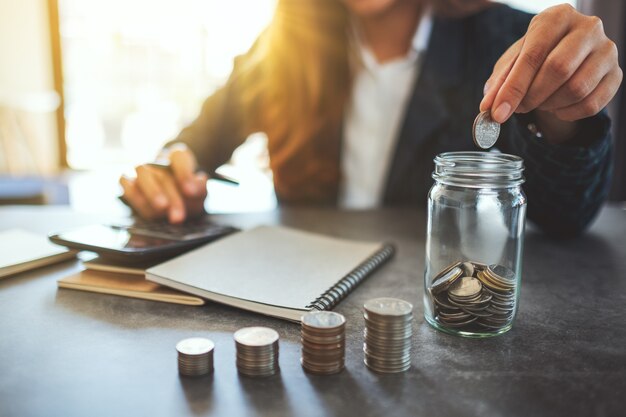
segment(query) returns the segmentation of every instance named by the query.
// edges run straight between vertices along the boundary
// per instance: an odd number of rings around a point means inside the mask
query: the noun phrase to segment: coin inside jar
[[[479,113],[474,122],[473,127],[473,140],[476,146],[482,149],[487,149],[493,146],[496,142],[500,133],[500,124],[496,122],[492,119],[489,111],[485,111],[480,113]]]
[[[501,265],[493,264],[488,267],[489,272],[490,272],[498,278],[503,281],[510,283],[514,283],[516,275],[514,271],[506,267]]]
[[[463,269],[457,266],[454,266],[442,275],[441,274],[434,279],[430,287],[433,293],[438,293],[446,289],[456,280],[463,275]]]
[[[461,276],[454,281],[454,285],[444,285],[436,293],[433,289],[434,284],[440,285],[439,279],[450,272],[450,266],[444,268],[440,273],[436,275],[428,291],[433,304],[434,319],[443,327],[465,331],[476,331],[499,332],[511,325],[516,309],[517,285],[518,285],[516,273],[509,268],[498,264],[487,264],[475,261],[460,261],[451,265],[462,270]],[[373,327],[370,332],[375,335],[379,330]]]
[[[449,294],[450,294],[458,298],[470,298],[480,294],[482,287],[481,282],[477,279],[473,277],[462,277],[454,282],[449,289]]]

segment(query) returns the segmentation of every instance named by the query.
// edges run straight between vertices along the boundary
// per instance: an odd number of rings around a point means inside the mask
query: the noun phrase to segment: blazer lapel
[[[388,173],[384,200],[389,200],[390,195],[401,183],[407,171],[415,161],[414,154],[419,152],[419,148],[434,132],[448,121],[451,116],[445,102],[444,91],[460,83],[462,79],[463,37],[461,20],[446,20],[435,18],[428,48],[417,79],[415,83],[414,90],[408,105],[398,139],[393,159]]]

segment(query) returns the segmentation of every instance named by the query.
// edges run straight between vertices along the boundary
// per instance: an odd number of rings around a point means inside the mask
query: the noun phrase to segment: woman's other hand
[[[120,183],[123,188],[123,199],[142,217],[146,219],[158,219],[167,218],[170,223],[181,223],[187,218],[204,212],[204,201],[207,195],[206,181],[208,176],[204,173],[196,173],[197,164],[196,159],[192,152],[185,146],[175,145],[160,159],[166,159],[171,169],[163,169],[145,164],[136,167],[136,177],[132,178],[125,176],[120,177]]]

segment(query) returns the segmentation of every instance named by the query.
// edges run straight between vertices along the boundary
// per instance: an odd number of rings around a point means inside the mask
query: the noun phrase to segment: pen
[[[218,180],[238,186],[240,184],[237,180],[227,176],[215,172],[210,175],[210,179]],[[169,171],[169,172],[173,172],[170,164],[165,163],[157,162],[153,162],[151,163],[147,163],[148,166]]]

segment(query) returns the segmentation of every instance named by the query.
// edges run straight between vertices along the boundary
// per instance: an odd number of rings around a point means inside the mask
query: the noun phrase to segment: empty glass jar
[[[487,337],[503,333],[511,329],[517,310],[518,303],[526,208],[526,198],[521,188],[523,181],[523,160],[516,156],[490,152],[451,152],[438,155],[435,159],[434,184],[429,193],[424,283],[424,309],[426,321],[435,328],[445,332],[468,337]]]

